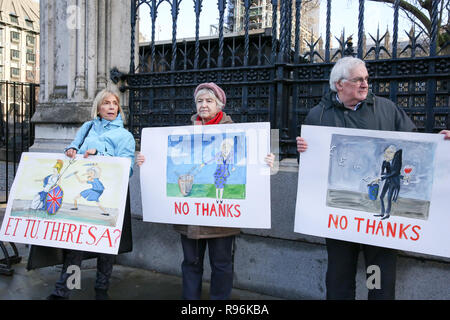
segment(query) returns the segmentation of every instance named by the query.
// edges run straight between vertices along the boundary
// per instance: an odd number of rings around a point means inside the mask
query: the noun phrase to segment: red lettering
[[[339,217],[337,214],[335,219],[331,213],[329,216],[328,228],[330,228],[331,224],[332,221],[336,230],[338,227]]]
[[[177,204],[176,202],[174,203],[175,207],[175,214],[181,214],[181,203]]]
[[[412,226],[412,230],[416,235],[416,237],[414,238],[410,238],[411,240],[416,241],[418,240],[420,236],[418,232],[419,231],[414,230],[417,228],[419,230],[421,230],[421,227],[416,225],[413,228]]]
[[[408,225],[404,228],[403,224],[400,224],[399,237],[401,240],[404,235],[405,239],[409,239],[408,238],[405,232],[411,225],[410,224]]]
[[[109,229],[106,229],[102,235],[96,243],[95,245],[97,246],[100,241],[104,238],[107,238],[109,242],[109,247],[112,247],[112,243],[110,235]],[[105,235],[106,233],[106,237]]]
[[[54,239],[53,238],[53,234],[57,233],[56,234],[55,240],[57,240],[58,235],[61,224],[60,222],[57,223],[55,222],[52,228],[51,237],[50,235],[50,240]],[[55,229],[55,227],[57,224],[57,229]]]
[[[395,223],[393,223],[393,228],[392,225],[389,221],[387,224],[387,232],[386,236],[389,237],[390,233],[394,239],[396,234],[396,230],[397,224]]]
[[[91,226],[88,230],[88,234],[93,238],[93,242],[91,243],[86,242],[86,244],[91,245],[93,245],[94,244],[96,239],[95,235],[91,232],[91,229],[95,228],[93,229],[97,230],[98,229],[94,226]]]
[[[376,232],[375,233],[377,236],[380,229],[381,231],[381,233],[384,237],[384,232],[383,225],[382,221],[379,221]]]
[[[366,229],[366,233],[369,233],[369,229],[372,229],[372,234],[374,234],[376,221],[373,221],[373,224],[370,224],[370,219],[367,220]]]
[[[187,215],[189,212],[189,204],[188,206],[187,202],[182,203],[184,204],[179,203],[175,203],[175,214],[179,214],[184,213],[182,214]]]
[[[230,208],[230,205],[227,204],[227,217],[229,214],[232,218],[233,216],[231,212],[231,210],[233,206],[232,204]]]
[[[361,221],[364,221],[364,218],[360,218],[356,217],[354,219],[358,221],[357,230],[358,233],[360,230],[360,225]]]
[[[214,214],[217,218],[217,214],[216,209],[214,203],[213,205],[212,203],[211,208],[210,216],[212,216],[212,215],[214,211]]]
[[[341,229],[344,230],[346,229],[348,225],[348,221],[346,217],[347,216],[342,216],[339,223]],[[343,223],[344,220],[344,225]]]
[[[82,242],[80,242],[80,238],[83,233],[82,230],[83,227],[88,227],[85,225],[79,225],[79,229],[78,236],[76,242],[78,244],[82,244]]]
[[[202,215],[205,216],[205,210],[206,212],[206,216],[209,216],[209,204],[207,203],[205,204],[204,202],[202,205]],[[205,206],[206,204],[206,208]]]
[[[338,229],[338,225],[342,230],[345,230],[346,229],[348,225],[348,221],[346,217],[347,216],[342,216],[340,219],[338,215],[337,214],[334,218],[330,213],[329,217],[328,226],[329,229],[331,227],[331,223],[333,223],[335,229]]]
[[[240,205],[235,205],[235,210],[238,214],[237,216],[235,213],[235,216],[236,218],[240,216],[241,214],[240,209],[239,211]]]
[[[46,224],[46,229],[44,235],[44,239],[46,239],[47,235],[47,233],[49,226],[51,223],[54,224],[54,222],[46,221],[43,222]]]
[[[61,232],[59,241],[63,241],[62,238],[63,238],[65,231],[66,233],[65,229],[66,225],[70,225],[71,224],[63,223],[62,231]]]
[[[23,219],[19,218],[14,219],[17,221],[13,234],[14,237],[16,234],[17,228],[19,224],[20,220],[21,222],[22,220]]]
[[[226,216],[226,214],[225,205],[221,204],[219,204],[219,216],[227,217]]]
[[[36,221],[33,221],[33,223],[30,234],[31,238],[34,239],[36,238],[37,240],[37,233],[39,229],[40,223],[42,221],[38,220],[37,222],[38,222],[34,233],[33,235],[33,231],[35,228]]]
[[[73,232],[76,231],[77,227],[75,224],[71,224],[70,223],[69,228],[65,242],[68,242],[69,240],[69,236],[70,238],[70,242],[73,243]],[[73,231],[72,229],[73,226]]]
[[[28,229],[31,221],[35,221],[34,220],[28,219],[26,219],[27,223],[26,229],[24,235],[25,239],[27,237]]]
[[[5,232],[5,235],[11,235],[7,233],[8,231],[9,226],[10,228],[10,224],[11,220],[15,220],[16,222],[16,223],[12,236],[15,236],[19,222],[23,219],[19,218],[13,218],[11,216],[8,220]]]
[[[195,203],[197,216],[199,215],[199,209],[200,203]]]

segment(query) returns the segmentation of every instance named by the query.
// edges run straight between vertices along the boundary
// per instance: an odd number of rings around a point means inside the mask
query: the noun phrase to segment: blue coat
[[[119,113],[115,120],[109,121],[98,117],[94,120],[85,122],[78,131],[75,138],[65,151],[72,148],[76,150],[78,154],[84,154],[89,149],[97,149],[98,155],[107,156],[127,157],[131,159],[130,170],[130,177],[132,174],[132,168],[134,164],[135,146],[135,141],[133,136],[129,131],[124,128],[122,119],[120,113]],[[83,138],[86,136],[83,143],[82,144]]]

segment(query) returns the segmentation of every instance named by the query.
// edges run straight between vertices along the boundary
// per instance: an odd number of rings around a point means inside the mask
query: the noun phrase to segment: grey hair
[[[364,65],[365,67],[365,62],[360,59],[349,56],[340,59],[336,62],[331,71],[330,74],[329,84],[332,91],[337,92],[336,83],[341,80],[347,80],[350,75],[350,71],[356,67],[360,65]]]
[[[108,87],[98,92],[93,102],[93,104],[91,110],[91,117],[92,119],[96,119],[98,115],[99,108],[102,103],[104,99],[110,95],[113,95],[116,99],[118,103],[118,112],[121,116],[124,123],[125,125],[125,119],[126,121],[125,115],[122,108],[120,104],[120,98],[119,94],[117,90],[111,87]]]
[[[194,102],[196,103],[197,102],[197,98],[201,95],[206,94],[210,97],[215,100],[217,104],[220,109],[223,109],[224,105],[220,100],[215,94],[213,90],[206,88],[201,88],[197,93],[194,98]]]

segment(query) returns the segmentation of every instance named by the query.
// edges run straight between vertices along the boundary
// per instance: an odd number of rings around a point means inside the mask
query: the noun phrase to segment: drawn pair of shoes
[[[78,208],[76,207],[74,207],[69,210],[78,210]]]
[[[106,212],[102,212],[101,215],[108,216],[109,216],[109,213]]]
[[[381,217],[381,220],[384,220],[389,218],[390,216],[390,214],[379,214],[377,215],[373,215],[376,217]]]

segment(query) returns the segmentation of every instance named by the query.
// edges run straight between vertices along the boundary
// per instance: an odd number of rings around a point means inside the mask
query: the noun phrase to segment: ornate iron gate
[[[111,78],[126,80],[123,90],[129,90],[129,127],[139,143],[141,128],[152,126],[187,125],[195,107],[192,97],[194,88],[201,82],[217,82],[227,93],[227,105],[225,110],[237,122],[270,121],[272,128],[280,130],[280,157],[296,157],[295,138],[299,133],[302,122],[311,107],[318,103],[323,94],[328,90],[328,77],[335,60],[345,55],[353,55],[366,60],[369,73],[371,90],[376,94],[390,98],[408,113],[422,132],[433,132],[449,127],[449,94],[450,56],[442,54],[450,47],[448,41],[437,47],[437,34],[443,32],[449,35],[448,25],[438,30],[437,18],[440,1],[433,1],[431,38],[429,46],[425,49],[418,40],[420,34],[410,33],[410,43],[402,48],[398,44],[398,20],[400,1],[394,0],[392,50],[387,50],[383,45],[383,37],[370,35],[374,41],[373,47],[365,48],[363,42],[364,8],[365,0],[359,0],[358,29],[358,41],[355,53],[351,37],[338,39],[341,46],[336,50],[330,49],[331,0],[327,1],[326,36],[324,49],[321,50],[319,40],[313,39],[307,43],[308,52],[300,54],[300,44],[301,0],[266,0],[271,6],[271,22],[269,28],[253,31],[250,13],[261,0],[228,0],[228,6],[243,6],[242,32],[232,35],[227,34],[226,11],[227,0],[218,0],[219,23],[217,37],[199,38],[199,26],[203,0],[191,0],[196,18],[195,41],[177,41],[176,28],[181,0],[131,0],[131,57],[135,56],[136,23],[138,9],[145,5],[149,6],[152,25],[150,44],[139,48],[139,65],[131,59],[129,74],[121,74],[116,70],[112,71]],[[159,6],[165,2],[170,4],[173,30],[171,43],[155,43],[155,24]]]
[[[22,152],[27,151],[34,141],[34,126],[31,122],[31,118],[35,110],[38,95],[39,85],[32,83],[24,83],[4,81],[0,81],[0,203],[3,204],[7,202],[9,190],[12,184],[20,158]]]

